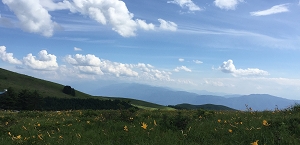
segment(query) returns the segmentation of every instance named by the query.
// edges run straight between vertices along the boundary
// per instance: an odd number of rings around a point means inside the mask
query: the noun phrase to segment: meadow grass
[[[140,110],[136,111],[130,110],[90,110],[56,111],[45,112],[35,111],[22,111],[18,112],[6,111],[0,111],[0,144],[10,145],[21,144],[41,144],[54,145],[58,144],[91,145],[99,144],[110,145],[120,144],[125,145],[146,145],[163,144],[167,145],[171,144],[180,145],[209,145],[213,144],[224,145],[231,145],[235,144],[244,145],[300,145],[300,111],[295,107],[292,109],[256,112],[254,111],[224,111],[188,110],[173,111],[159,110]]]

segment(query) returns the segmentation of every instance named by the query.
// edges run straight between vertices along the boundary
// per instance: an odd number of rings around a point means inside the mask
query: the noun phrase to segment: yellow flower
[[[40,124],[38,124],[36,125],[40,127]]]
[[[232,133],[232,129],[227,130],[231,133]]]
[[[124,129],[124,131],[128,131],[128,128],[125,124]]]
[[[39,134],[38,137],[41,141],[42,139],[43,141],[42,134]]]
[[[157,124],[155,120],[154,121],[154,125],[157,126]]]
[[[260,140],[256,140],[255,142],[249,144],[254,145],[258,145],[258,141]]]
[[[221,119],[218,119],[219,124],[221,121]]]
[[[271,124],[268,124],[267,120],[263,120],[263,123],[261,123],[265,126],[269,126]]]
[[[6,122],[5,125],[8,125],[8,122]]]
[[[64,138],[62,137],[64,136],[59,136],[60,139]]]
[[[148,126],[146,123],[142,122],[141,124],[143,125],[141,126],[143,129],[147,129],[147,125]]]
[[[8,135],[11,136],[11,134],[12,133],[8,132]]]
[[[28,129],[24,126],[21,127],[25,130],[26,130]]]
[[[15,138],[17,139],[21,139],[21,135],[19,135]]]
[[[87,124],[90,124],[90,121],[87,121]]]

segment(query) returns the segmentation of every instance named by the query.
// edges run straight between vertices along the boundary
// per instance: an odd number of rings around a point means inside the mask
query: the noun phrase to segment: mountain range
[[[223,105],[235,109],[240,110],[244,110],[251,109],[260,111],[265,110],[284,109],[296,104],[297,103],[300,103],[300,100],[291,100],[267,94],[259,94],[239,95],[241,96],[233,95],[232,97],[228,96],[205,95],[201,95],[194,93],[183,91],[175,91],[175,90],[162,87],[159,87],[142,84],[132,83],[122,83],[120,84],[114,84],[102,87],[96,90],[94,90],[93,94],[104,96],[120,97],[136,99],[142,100],[162,105],[175,105],[185,103],[189,104],[198,105],[208,104]]]

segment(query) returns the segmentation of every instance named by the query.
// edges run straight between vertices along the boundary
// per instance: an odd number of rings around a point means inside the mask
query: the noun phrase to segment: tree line
[[[0,109],[11,110],[35,110],[46,111],[69,110],[83,110],[87,109],[100,110],[106,109],[107,110],[115,110],[122,109],[137,108],[127,102],[119,100],[103,100],[90,98],[86,99],[74,98],[68,98],[46,97],[42,97],[42,96],[37,90],[31,91],[27,89],[24,89],[18,92],[14,91],[14,89],[10,87],[5,93],[0,95]]]

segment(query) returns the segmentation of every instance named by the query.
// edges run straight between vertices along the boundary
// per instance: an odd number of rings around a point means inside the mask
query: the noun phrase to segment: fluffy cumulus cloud
[[[234,64],[232,60],[227,60],[229,61],[224,61],[222,65],[219,67],[219,71],[220,70],[225,73],[229,73],[232,74],[232,75],[237,77],[238,76],[265,76],[270,74],[266,71],[255,68],[241,69],[236,69]]]
[[[29,54],[25,57],[23,57],[23,64],[32,69],[39,70],[54,70],[58,68],[57,59],[56,61],[56,56],[52,54],[47,54],[49,53],[45,50],[42,50],[38,53],[38,57],[32,55],[31,53]]]
[[[177,67],[173,70],[176,72],[179,72],[181,70],[188,72],[192,72],[193,71],[185,66],[180,66],[182,67]]]
[[[73,13],[79,13],[92,19],[103,25],[110,25],[114,31],[124,37],[128,37],[135,36],[138,29],[147,30],[154,30],[158,28],[165,30],[175,31],[177,26],[174,22],[164,21],[166,20],[159,19],[160,24],[161,23],[160,27],[155,27],[155,25],[151,23],[148,23],[144,20],[138,19],[134,19],[134,14],[128,11],[126,4],[120,0],[102,0],[98,1],[94,0],[66,0],[58,2],[51,0],[2,0],[15,14],[18,18],[21,24],[22,28],[26,31],[35,33],[39,33],[47,37],[49,37],[53,35],[55,29],[60,27],[57,23],[51,20],[51,16],[48,11],[65,10],[69,10]]]
[[[163,30],[176,31],[177,29],[177,24],[173,22],[169,21],[166,21],[162,19],[158,19],[158,20],[160,23],[160,24],[159,28]]]
[[[101,60],[97,57],[94,55],[89,54],[85,55],[77,54],[74,56],[69,55],[65,57],[66,62],[67,62],[72,65],[83,66],[100,66],[101,64]]]
[[[173,73],[169,72],[156,69],[151,65],[149,64],[139,63],[136,65],[134,65],[134,67],[140,69],[141,72],[139,77],[143,79],[149,80],[153,80],[168,81],[173,81],[170,76]]]
[[[77,54],[74,56],[69,55],[65,57],[65,61],[70,64],[72,65],[81,72],[89,74],[101,74],[114,75],[118,77],[123,76],[127,76],[134,77],[138,76],[138,73],[132,70],[132,65],[128,64],[119,63],[115,62],[112,62],[108,60],[102,60],[94,55],[89,54],[85,55]]]
[[[21,64],[23,63],[19,60],[13,57],[13,53],[7,53],[6,51],[6,47],[4,46],[0,46],[0,57],[3,61],[13,64]]]
[[[236,6],[241,2],[243,2],[243,0],[215,0],[214,2],[215,6],[216,6],[222,9],[231,10],[235,10]]]
[[[288,6],[290,4],[280,4],[282,5],[277,5],[270,8],[270,9],[259,11],[251,12],[250,14],[253,16],[263,16],[275,14],[280,13],[287,12],[289,11]]]
[[[135,36],[136,34],[137,29],[148,30],[153,30],[155,29],[155,25],[151,23],[148,23],[144,20],[137,19],[133,19],[134,15],[134,14],[129,12],[126,5],[123,1],[117,0],[104,0],[100,1],[88,0],[72,0],[74,1],[70,3],[70,8],[71,12],[76,13],[80,13],[84,15],[86,15],[98,22],[104,25],[108,24],[112,26],[112,30],[116,31],[118,33],[122,36],[126,37]]]
[[[68,1],[64,0],[60,2],[54,3],[56,2],[53,2],[58,0],[39,0],[40,4],[46,9],[49,11],[62,10],[67,9],[69,8],[71,3]]]
[[[30,32],[42,34],[44,36],[48,37],[52,36],[55,28],[58,27],[57,23],[56,23],[51,20],[51,16],[45,8],[41,5],[39,0],[29,0],[31,1],[25,0],[2,0],[2,2],[8,6],[15,14],[19,20],[22,28],[24,30]]]
[[[191,11],[200,11],[201,9],[200,7],[195,4],[192,0],[172,0],[174,1],[169,1],[166,3],[171,3],[176,4],[183,8],[188,8],[190,12]]]

